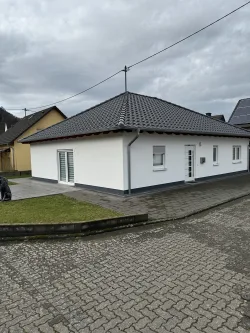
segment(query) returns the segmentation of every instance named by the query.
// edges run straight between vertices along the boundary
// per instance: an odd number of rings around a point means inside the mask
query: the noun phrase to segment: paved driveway
[[[148,213],[151,220],[170,220],[178,218],[182,218],[205,209],[210,208],[228,201],[245,195],[250,194],[250,173],[201,183],[196,183],[192,185],[188,184],[184,186],[174,188],[153,193],[146,193],[129,197],[116,196],[85,190],[78,191],[67,193],[68,196],[82,201],[87,201],[127,214]]]
[[[77,200],[90,202],[125,214],[125,215],[141,213],[148,213],[151,220],[170,220],[178,218],[182,218],[197,212],[245,195],[250,194],[250,173],[238,176],[225,178],[214,181],[199,183],[193,185],[189,185],[152,193],[146,193],[129,197],[116,196],[103,193],[85,190],[65,185],[42,182],[33,180],[28,178],[18,179],[13,180],[19,184],[11,187],[13,196],[13,200],[19,200],[25,198],[37,197],[62,193]]]
[[[18,185],[9,186],[11,187],[12,195],[12,200],[18,200],[27,198],[38,197],[69,192],[79,190],[74,187],[69,186],[65,185],[48,183],[44,182],[36,181],[29,178],[21,178],[17,179],[13,179],[12,181],[18,183]]]
[[[42,241],[10,243],[1,243],[0,251],[0,332],[61,333],[72,332],[147,333],[151,332],[196,333],[247,333],[250,322],[250,305],[242,299],[242,293],[250,287],[250,197],[227,206],[222,207],[196,217],[173,223],[159,224],[151,226],[84,238],[55,241]]]

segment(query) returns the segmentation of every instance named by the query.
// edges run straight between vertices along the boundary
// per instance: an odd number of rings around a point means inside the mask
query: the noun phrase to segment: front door
[[[59,175],[59,182],[62,183],[74,185],[74,168],[73,151],[58,151]]]
[[[195,146],[193,145],[186,145],[185,148],[185,180],[186,182],[195,180]]]

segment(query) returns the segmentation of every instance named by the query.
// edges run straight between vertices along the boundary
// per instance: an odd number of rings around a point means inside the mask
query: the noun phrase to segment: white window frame
[[[153,146],[153,155],[152,153],[153,161],[153,171],[162,171],[166,170],[165,164],[166,158],[166,147],[162,145],[157,145],[159,146]],[[162,161],[163,163],[159,165],[154,165],[154,155],[162,155]],[[158,153],[154,151],[158,149],[161,149],[165,152],[163,153]]]
[[[66,180],[70,179],[69,178],[68,173],[68,154],[65,153],[70,152],[72,152],[73,154],[73,158],[74,160],[74,151],[71,149],[60,149],[58,150],[57,151],[57,156],[58,172],[58,183],[67,185],[72,186],[76,185],[75,184],[74,182],[65,182],[60,180],[60,161],[59,154],[60,152],[64,152],[65,154],[66,173]]]
[[[239,163],[241,163],[241,146],[239,145],[234,145],[232,151],[232,161],[234,164]],[[238,159],[237,157],[238,154]]]
[[[213,164],[214,166],[218,166],[219,165],[218,156],[218,151],[219,153],[218,149],[218,145],[214,145],[213,148]],[[216,149],[216,159],[214,162],[214,149]]]

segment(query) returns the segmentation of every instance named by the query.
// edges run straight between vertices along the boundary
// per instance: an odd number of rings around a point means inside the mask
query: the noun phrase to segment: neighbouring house
[[[157,98],[126,92],[112,98],[51,127],[21,140],[22,143],[31,144],[32,176],[36,179],[78,186],[84,188],[123,194],[148,190],[186,182],[203,180],[215,177],[245,172],[248,170],[248,148],[250,132],[244,130],[172,103]]]
[[[10,113],[6,111],[3,107],[0,107],[0,135],[6,131],[12,126],[16,124],[20,119],[17,117],[16,117]]]
[[[66,119],[66,116],[55,106],[49,108],[29,115],[21,119],[6,131],[0,135],[0,172],[20,171],[30,171],[31,169],[30,146],[19,143],[18,141],[23,138],[38,132],[48,127],[61,121]]]
[[[250,128],[250,98],[247,98],[239,100],[229,119],[228,123],[239,127],[245,128],[249,130]]]
[[[223,114],[218,114],[220,115],[212,115],[214,116],[211,115],[212,118],[218,120],[225,122],[225,118]]]
[[[211,117],[211,118],[225,122],[225,119],[223,114],[216,115],[212,115],[212,113],[206,113],[206,116]]]

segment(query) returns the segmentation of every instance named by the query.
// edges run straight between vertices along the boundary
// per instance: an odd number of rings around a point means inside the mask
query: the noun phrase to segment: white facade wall
[[[33,177],[44,178],[52,180],[58,180],[59,176],[58,167],[58,150],[73,149],[74,163],[74,179],[75,183],[94,186],[123,190],[124,183],[123,176],[123,141],[122,136],[114,135],[110,136],[106,135],[97,135],[74,140],[58,140],[46,143],[31,144],[31,157],[32,175]]]
[[[141,134],[137,140],[131,145],[131,187],[132,189],[169,183],[183,181],[185,180],[185,145],[195,145],[195,179],[212,176],[241,171],[248,170],[248,145],[249,139],[228,138],[218,137],[179,135],[153,134]],[[153,164],[153,146],[166,146],[166,160],[165,162],[166,170],[162,171],[154,171]],[[124,189],[128,190],[127,167],[127,144],[135,137],[135,133],[131,133],[123,135],[124,153]],[[232,158],[232,149],[233,145],[241,145],[241,163],[233,163]],[[213,165],[213,145],[218,145],[218,166]],[[200,157],[205,157],[207,162],[200,164]]]
[[[143,134],[131,145],[131,187],[132,189],[176,182],[185,181],[185,145],[195,145],[195,179],[236,172],[243,171],[248,169],[248,139],[179,135],[153,134]],[[124,134],[100,135],[92,136],[71,140],[58,140],[45,143],[31,144],[31,152],[32,174],[33,177],[43,178],[58,181],[59,176],[58,165],[58,150],[73,150],[74,156],[74,183],[119,190],[128,190],[127,144],[135,137],[136,133],[126,133]],[[166,146],[165,170],[161,171],[154,171],[153,164],[153,146]],[[233,163],[232,158],[232,149],[233,145],[241,145],[241,163]],[[218,165],[213,165],[213,145],[218,145]],[[205,157],[206,161],[203,165],[200,162],[200,157]]]

